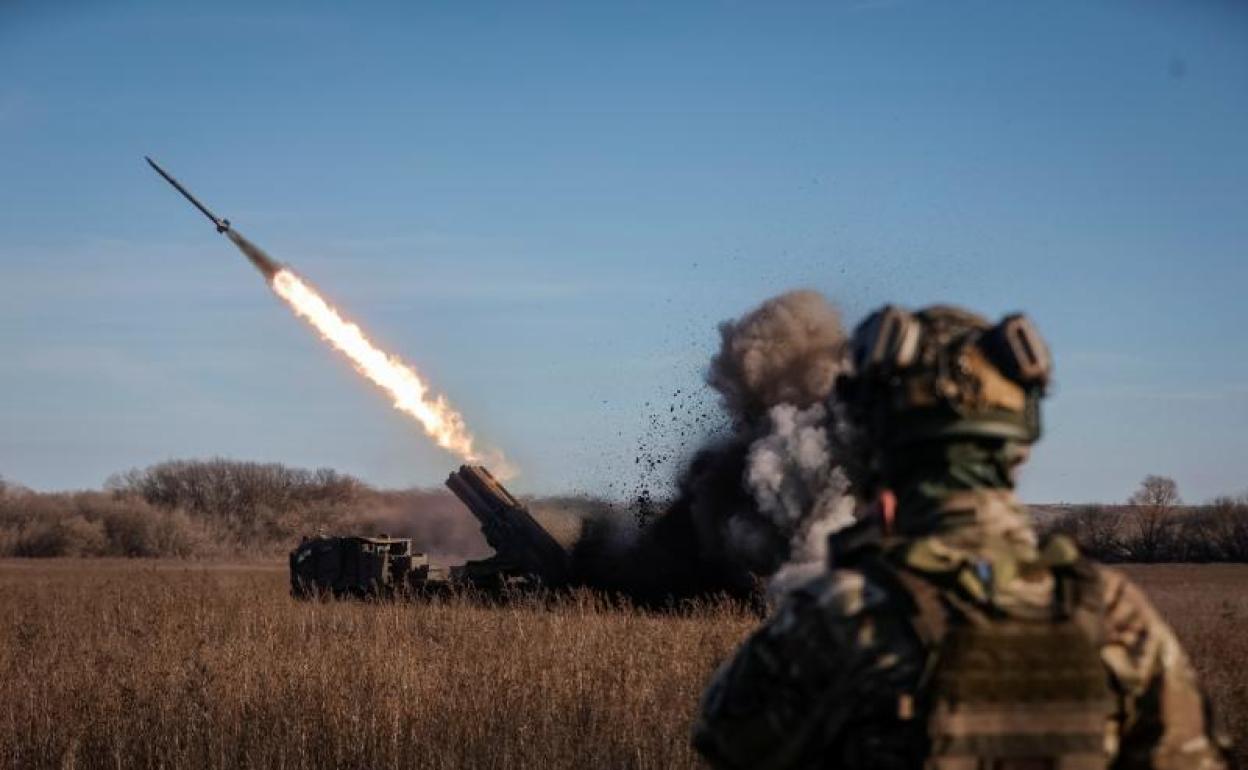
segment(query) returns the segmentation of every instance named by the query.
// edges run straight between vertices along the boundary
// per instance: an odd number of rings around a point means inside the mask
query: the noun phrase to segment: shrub
[[[31,520],[17,536],[13,545],[14,555],[34,557],[93,556],[106,553],[108,544],[103,527],[99,521],[89,521],[80,515]]]
[[[120,508],[106,512],[102,518],[103,528],[107,535],[111,554],[132,557],[154,557],[158,556],[183,557],[194,555],[205,540],[201,529],[183,511],[161,511],[136,507],[130,508]]]
[[[1102,561],[1122,561],[1125,549],[1121,534],[1122,528],[1122,515],[1118,512],[1103,506],[1087,505],[1078,507],[1054,520],[1048,527],[1048,531],[1067,535],[1076,541],[1084,553]]]
[[[1248,562],[1248,495],[1237,498],[1221,497],[1204,506],[1169,509],[1163,512],[1135,506],[1082,506],[1058,517],[1042,528],[1047,532],[1059,532],[1075,538],[1085,555],[1105,562]]]
[[[328,469],[312,471],[287,467],[276,463],[236,462],[218,458],[206,461],[169,461],[141,470],[136,469],[110,479],[107,486],[118,493],[136,495],[153,505],[168,509],[181,508],[193,514],[211,516],[233,521],[244,518],[263,507],[278,511],[315,503],[338,503],[352,501],[365,486],[353,477]]]
[[[353,478],[330,470],[307,471],[274,464],[238,463],[219,459],[207,461],[172,461],[110,478],[104,491],[68,493],[36,493],[9,483],[0,492],[0,554],[29,556],[100,555],[136,557],[201,557],[213,555],[273,555],[287,551],[299,535],[318,533],[382,533],[412,537],[419,551],[475,558],[489,554],[475,520],[446,491],[411,490],[375,491]]]
[[[1237,498],[1225,497],[1217,498],[1206,507],[1203,513],[1208,519],[1207,536],[1215,545],[1217,560],[1223,561],[1248,562],[1248,493]]]

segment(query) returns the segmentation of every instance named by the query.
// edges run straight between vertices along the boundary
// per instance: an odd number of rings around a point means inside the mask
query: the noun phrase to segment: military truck
[[[427,555],[413,552],[410,539],[381,536],[375,537],[354,536],[306,537],[290,554],[291,594],[298,598],[392,596],[419,588],[440,577],[430,566]]]
[[[448,477],[446,485],[477,519],[486,540],[496,553],[490,557],[445,568],[431,567],[427,554],[413,552],[410,538],[347,536],[305,538],[290,554],[291,593],[297,598],[329,597],[386,597],[427,594],[461,587],[490,592],[511,588],[560,588],[569,584],[569,558],[565,549],[532,516],[484,467],[465,465]]]

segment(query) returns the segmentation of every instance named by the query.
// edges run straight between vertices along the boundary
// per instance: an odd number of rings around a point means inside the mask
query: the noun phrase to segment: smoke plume
[[[738,424],[756,421],[773,406],[787,404],[803,409],[823,401],[830,392],[839,369],[845,340],[839,313],[821,294],[810,290],[797,290],[774,297],[739,319],[720,323],[721,348],[711,361],[707,376],[707,383],[719,392],[723,406]]]
[[[671,507],[642,535],[640,543],[673,553],[692,554],[704,582],[710,580],[731,593],[749,590],[759,577],[773,577],[775,587],[783,587],[824,563],[826,536],[852,521],[854,506],[833,438],[833,410],[828,406],[835,379],[843,367],[846,340],[838,310],[817,292],[804,290],[778,295],[738,319],[720,324],[721,344],[708,369],[707,382],[718,394],[732,425],[730,433],[697,450],[678,483],[679,495]]]
[[[827,535],[852,521],[853,506],[832,430],[836,410],[827,401],[842,365],[845,340],[838,311],[814,291],[795,291],[772,298],[739,319],[720,324],[721,347],[709,365],[706,382],[718,393],[730,427],[713,433],[695,452],[677,480],[677,495],[663,513],[642,523],[601,500],[581,497],[550,498],[532,501],[530,512],[568,552],[574,582],[623,595],[642,605],[663,606],[675,601],[721,593],[745,599],[760,599],[763,580],[771,592],[782,590],[824,564]]]
[[[828,429],[829,411],[820,403],[803,410],[782,403],[768,411],[771,432],[750,445],[745,482],[761,514],[766,517],[777,531],[788,538],[788,555],[785,563],[773,576],[771,590],[785,591],[810,571],[820,569],[826,561],[826,543],[829,535],[853,522],[854,501],[849,492],[849,483],[833,453]]]

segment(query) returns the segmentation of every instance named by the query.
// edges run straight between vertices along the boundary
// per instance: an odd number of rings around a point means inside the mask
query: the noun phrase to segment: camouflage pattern
[[[1113,701],[1103,732],[1101,767],[1212,770],[1227,767],[1222,745],[1216,741],[1192,667],[1174,635],[1142,593],[1119,572],[1080,560],[1072,544],[1062,538],[1039,544],[1025,511],[1006,489],[978,489],[936,495],[918,510],[902,511],[896,520],[912,528],[908,535],[884,536],[877,519],[833,539],[832,568],[791,593],[768,621],[716,673],[704,697],[693,735],[696,747],[717,768],[914,768],[937,766],[928,759],[928,722],[916,715],[912,699],[928,660],[912,592],[873,569],[861,553],[874,551],[934,589],[989,618],[1051,612],[1056,565],[1083,570],[1095,591],[1098,650]]]
[[[886,305],[857,327],[852,344],[853,370],[837,379],[837,397],[859,442],[846,465],[858,494],[878,498],[879,511],[831,538],[828,570],[791,593],[773,615],[713,677],[695,726],[694,745],[718,768],[924,768],[931,770],[1089,770],[1108,767],[1213,770],[1226,767],[1225,753],[1214,737],[1194,672],[1174,635],[1138,589],[1118,573],[1082,560],[1072,542],[1058,537],[1040,544],[1025,511],[1013,497],[1015,473],[1040,433],[1039,407],[1052,367],[1044,341],[1023,315],[1008,316],[995,326],[959,308],[938,305],[914,313]]]

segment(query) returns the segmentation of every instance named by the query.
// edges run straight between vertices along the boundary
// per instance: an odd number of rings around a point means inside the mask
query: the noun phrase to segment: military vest
[[[1056,599],[1049,618],[982,612],[980,608],[956,602],[929,587],[919,587],[923,577],[901,579],[915,586],[912,594],[919,609],[914,621],[930,653],[929,669],[917,695],[926,713],[928,740],[928,770],[1090,770],[1107,768],[1111,757],[1114,701],[1099,651],[1098,618],[1089,607]],[[1056,584],[1081,579],[1055,571]],[[1070,593],[1085,593],[1083,586]]]
[[[898,719],[925,722],[926,770],[1102,770],[1109,767],[1116,752],[1116,701],[1100,654],[1102,631],[1101,593],[1095,570],[1081,558],[1069,540],[1050,540],[1020,571],[1011,564],[1006,577],[994,574],[1002,559],[977,558],[968,550],[946,568],[932,573],[923,558],[911,559],[911,551],[878,546],[859,551],[855,566],[899,596],[927,655],[925,670],[914,692],[898,694]]]

